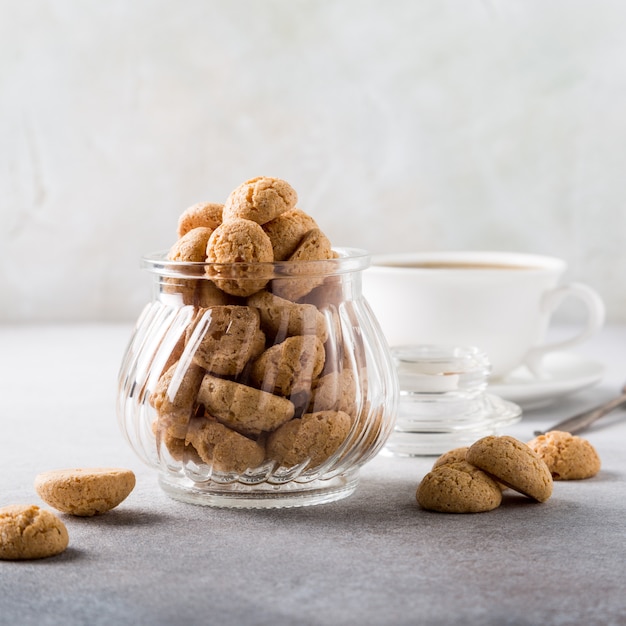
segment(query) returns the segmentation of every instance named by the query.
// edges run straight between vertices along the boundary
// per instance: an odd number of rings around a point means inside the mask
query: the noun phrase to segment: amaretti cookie
[[[230,304],[233,298],[220,289],[209,279],[196,280],[197,283],[192,303],[201,308],[207,308],[213,306],[217,306]]]
[[[266,446],[267,456],[285,467],[292,467],[309,460],[308,467],[312,468],[320,465],[336,452],[348,435],[351,427],[351,420],[348,415],[340,411],[322,411],[307,414],[289,421],[269,435]]]
[[[462,462],[466,461],[466,453],[470,446],[461,446],[463,447],[458,447],[445,452],[438,457],[433,464],[432,469],[434,469],[442,465],[450,463],[458,462]]]
[[[357,406],[357,380],[354,371],[349,368],[344,368],[339,372],[335,371],[324,375],[314,381],[312,391],[312,395],[309,407],[310,412],[329,410],[339,410],[348,414],[353,417],[356,416]]]
[[[174,437],[168,429],[160,426],[157,419],[152,425],[152,429],[155,436],[158,450],[160,454],[164,453],[163,446],[164,446],[167,454],[175,461],[183,461],[189,456],[188,452],[192,451],[197,455],[194,448],[187,445],[185,438],[188,427],[184,429],[186,434],[181,437]]]
[[[230,380],[223,379],[207,374],[203,379],[197,395],[198,400],[209,414],[230,428],[246,435],[258,435],[264,431],[273,431],[294,416],[295,408],[292,402],[286,398]]]
[[[42,473],[37,476],[34,483],[35,489],[41,498],[49,505],[62,512],[78,516],[91,516],[104,513],[118,506],[132,491],[136,482],[134,473],[130,470],[119,468],[76,468],[55,470]]]
[[[469,446],[461,446],[445,452],[436,459],[433,465],[433,469],[445,464],[457,462],[465,462],[467,453]],[[499,482],[497,484],[502,491],[508,488],[507,486]]]
[[[539,502],[544,502],[551,496],[553,488],[553,481],[548,466],[528,445],[510,436],[504,435],[500,436],[490,435],[479,440],[470,446],[466,454],[466,461],[483,470],[499,482]]]
[[[62,552],[67,548],[69,541],[67,529],[61,520],[51,512],[34,505],[11,505],[0,508],[0,559],[7,560],[23,560],[44,558],[56,555]]]
[[[159,424],[159,428],[166,428],[174,438],[185,438],[188,423],[195,409],[196,401],[200,387],[206,371],[192,362],[186,367],[180,366],[178,360],[162,375],[157,384],[155,390],[150,397],[150,402],[157,412]]]
[[[296,250],[305,234],[314,229],[319,227],[313,218],[302,210],[296,208],[283,213],[276,218],[264,224],[263,229],[266,233],[271,241],[274,252],[274,257],[275,261],[283,261],[288,259]]]
[[[196,262],[204,262],[206,258],[207,243],[214,230],[207,227],[198,227],[189,231],[174,243],[168,254],[168,259],[173,261]]]
[[[213,231],[222,223],[222,216],[223,204],[219,203],[203,202],[199,202],[187,208],[179,217],[177,231],[178,237],[182,237],[190,230],[200,227],[207,227]]]
[[[277,295],[288,300],[296,301],[305,296],[324,282],[322,267],[316,273],[313,266],[302,267],[302,275],[298,277],[291,277],[272,281],[272,291]],[[293,253],[288,260],[295,263],[306,261],[321,261],[335,258],[330,241],[322,231],[316,228],[311,230],[306,233]],[[294,274],[298,273],[296,264],[294,268]]]
[[[574,480],[590,478],[599,472],[601,463],[598,453],[589,441],[566,432],[558,431],[550,431],[530,441],[527,445],[546,463],[554,480]]]
[[[186,442],[192,445],[205,463],[212,465],[213,469],[222,472],[234,472],[239,473],[243,472],[248,468],[255,468],[263,462],[265,455],[265,449],[261,444],[229,428],[218,422],[203,418],[194,418],[191,422],[187,433]]]
[[[191,329],[192,331],[188,340],[193,342],[193,361],[207,371],[217,375],[234,376],[242,372],[247,363],[265,349],[265,335],[260,329],[260,319],[258,311],[254,308],[245,306],[226,305],[211,307],[200,311]]]
[[[306,393],[310,392],[313,380],[320,374],[324,366],[325,356],[324,346],[318,337],[311,335],[290,337],[264,351],[253,364],[251,370],[252,379],[256,386],[276,394],[287,397],[301,393]]]
[[[282,179],[262,176],[248,180],[232,191],[228,197],[223,208],[222,217],[224,221],[236,218],[242,218],[253,221],[261,225],[274,219],[281,214],[294,208],[297,201],[297,194],[290,184]]]
[[[424,509],[448,513],[476,513],[490,511],[498,507],[502,500],[502,493],[495,481],[488,475],[478,468],[465,461],[455,461],[442,464],[432,469],[421,481],[416,492],[416,499],[419,505]]]
[[[263,290],[249,297],[247,301],[248,305],[256,308],[260,313],[261,326],[267,334],[274,338],[284,338],[297,335],[317,335],[323,343],[328,337],[328,331],[326,317],[312,304],[298,304]]]
[[[206,249],[208,240],[213,231],[209,228],[205,227],[199,227],[189,231],[175,242],[168,252],[168,260],[183,262],[204,262],[206,258]],[[194,279],[188,279],[180,277],[169,277],[164,280],[163,289],[165,293],[172,294],[178,294],[182,297],[184,304],[193,304],[198,281]]]
[[[269,263],[274,260],[271,242],[259,224],[248,219],[238,218],[231,218],[220,225],[211,235],[207,243],[206,256],[207,262],[218,264],[246,264],[240,275],[232,276],[236,268],[231,266],[227,268],[212,267],[207,270],[211,272],[210,277],[220,289],[232,295],[239,296],[248,296],[263,288],[267,283],[269,279],[263,266],[258,264]],[[223,272],[231,274],[222,278]]]

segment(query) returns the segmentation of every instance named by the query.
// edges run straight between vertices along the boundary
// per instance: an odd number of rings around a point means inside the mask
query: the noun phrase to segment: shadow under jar
[[[159,470],[159,484],[170,497],[187,502],[215,506],[268,508],[299,506],[329,502],[351,495],[357,485],[359,468],[378,453],[393,430],[398,398],[397,376],[383,334],[361,291],[361,275],[371,259],[363,250],[335,249],[336,258],[320,261],[215,264],[168,261],[164,252],[143,258],[143,266],[153,277],[153,296],[139,317],[120,368],[117,407],[118,420],[125,437],[142,460]]]

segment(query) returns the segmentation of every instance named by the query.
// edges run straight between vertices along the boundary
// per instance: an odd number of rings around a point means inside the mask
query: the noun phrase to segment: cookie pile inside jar
[[[348,439],[364,438],[358,415],[365,402],[364,354],[362,347],[352,345],[349,359],[337,337],[338,316],[328,312],[341,299],[340,287],[318,267],[338,256],[313,218],[296,206],[297,194],[286,181],[261,176],[247,181],[231,192],[224,204],[202,203],[191,206],[179,217],[178,239],[168,253],[168,260],[199,264],[205,274],[196,280],[168,278],[161,288],[168,296],[177,298],[194,312],[149,398],[157,414],[153,426],[159,448],[177,461],[209,465],[213,473],[240,474],[261,466],[316,469],[341,449]],[[291,268],[284,277],[275,275],[277,263]],[[368,427],[367,439],[377,435]],[[307,268],[300,276],[298,267]]]

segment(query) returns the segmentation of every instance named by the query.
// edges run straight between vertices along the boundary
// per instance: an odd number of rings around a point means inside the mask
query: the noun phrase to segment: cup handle
[[[585,284],[575,282],[558,287],[546,293],[542,300],[541,306],[548,319],[548,325],[551,316],[565,299],[571,296],[579,298],[587,307],[587,316],[585,325],[576,335],[564,340],[531,348],[525,357],[524,362],[534,376],[539,378],[543,375],[542,364],[543,358],[547,353],[570,348],[585,341],[597,333],[603,326],[605,315],[605,306],[598,293]]]

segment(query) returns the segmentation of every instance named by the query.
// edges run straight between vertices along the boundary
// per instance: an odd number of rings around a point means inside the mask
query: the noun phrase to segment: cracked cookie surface
[[[577,480],[589,478],[595,475],[599,472],[601,465],[600,457],[595,449],[589,441],[566,432],[558,431],[550,431],[530,441],[528,445],[547,465],[554,480]]]
[[[222,216],[223,204],[219,203],[203,202],[199,202],[187,208],[180,216],[178,222],[177,233],[179,237],[183,236],[189,231],[198,227],[207,227],[214,230],[222,223]]]
[[[312,468],[320,465],[336,452],[349,434],[351,423],[350,416],[340,411],[322,411],[306,414],[299,418],[294,418],[269,435],[266,448],[268,457],[278,462],[285,467],[292,467],[309,459],[308,467]]]
[[[237,264],[242,264],[241,272],[223,278],[219,278],[221,270],[217,267],[210,270],[218,273],[216,277],[210,276],[214,283],[221,289],[227,293],[236,296],[248,296],[262,289],[268,283],[268,277],[263,277],[267,270],[261,264],[273,262],[273,250],[269,238],[256,222],[241,218],[235,218],[224,222],[213,232],[208,240],[206,254],[206,259],[209,263],[235,265],[230,267],[227,272],[235,272]]]
[[[297,193],[290,184],[279,178],[260,176],[246,181],[231,192],[224,205],[222,216],[224,221],[236,218],[242,218],[250,220],[262,225],[274,219],[283,213],[294,208],[297,201]]]
[[[40,497],[49,505],[62,512],[78,516],[91,516],[104,513],[118,506],[131,492],[135,485],[135,474],[130,470],[119,468],[76,468],[49,471],[39,474],[35,480],[35,488]]]
[[[283,261],[288,259],[295,251],[298,247],[303,237],[311,230],[318,228],[317,224],[313,218],[303,211],[299,209],[293,209],[283,213],[274,219],[264,224],[263,229],[270,239],[274,252],[274,257],[276,261]]]
[[[7,560],[23,560],[44,558],[56,555],[64,551],[68,545],[69,539],[66,527],[60,519],[51,512],[34,505],[11,505],[0,508],[0,559]]]
[[[465,461],[454,461],[439,465],[431,470],[421,481],[416,492],[416,498],[419,505],[424,509],[449,513],[473,513],[486,512],[497,508],[502,500],[502,493],[495,481],[483,471]]]
[[[486,472],[499,482],[539,502],[544,502],[551,496],[553,488],[553,480],[547,465],[528,445],[510,436],[504,435],[500,436],[490,435],[479,440],[470,446],[466,455],[466,460]]]
[[[209,414],[228,427],[243,434],[255,436],[264,431],[272,431],[293,417],[295,410],[293,403],[287,399],[240,383],[220,378],[208,374],[203,378],[198,394],[198,401],[203,405]]]

